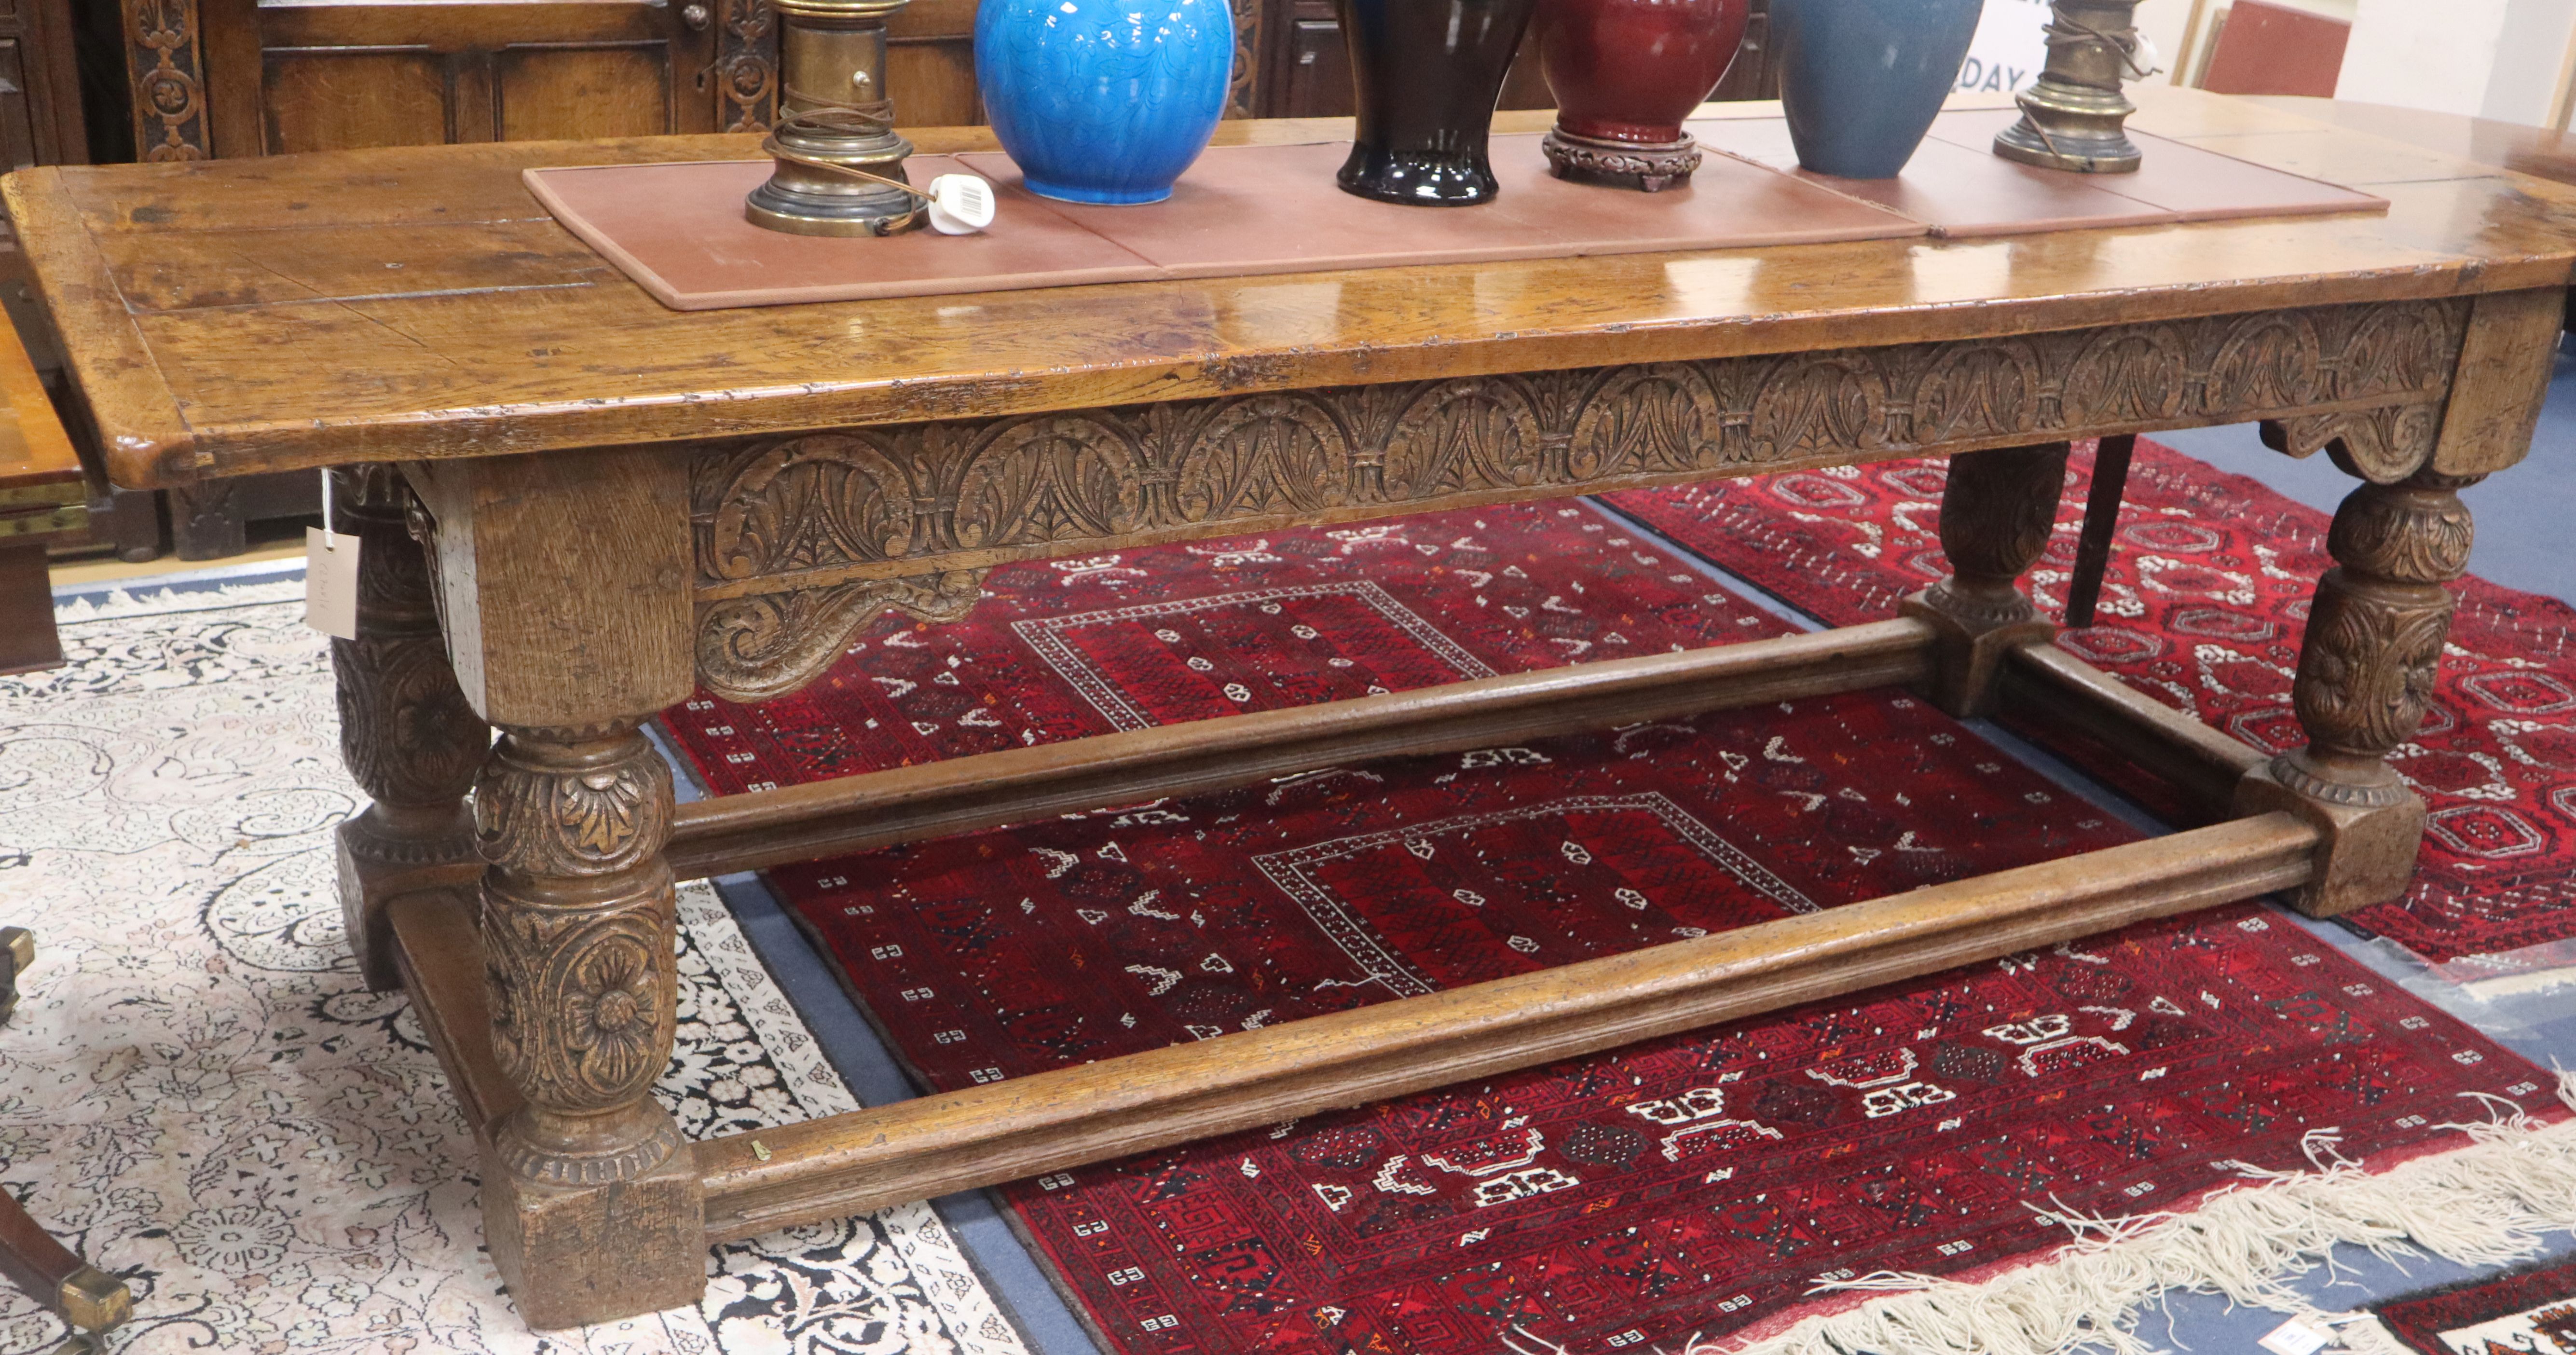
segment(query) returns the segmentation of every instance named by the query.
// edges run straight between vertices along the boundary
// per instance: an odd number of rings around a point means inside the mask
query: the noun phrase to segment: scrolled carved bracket
[[[697,659],[701,680],[708,690],[731,701],[750,703],[787,694],[811,680],[840,655],[852,634],[891,608],[933,623],[961,619],[978,601],[984,570],[961,570],[923,577],[853,582],[810,591],[757,595],[702,604],[699,610]]]

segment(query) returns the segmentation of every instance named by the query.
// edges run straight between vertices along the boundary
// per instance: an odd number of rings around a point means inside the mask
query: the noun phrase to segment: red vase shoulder
[[[1559,109],[1559,126],[1568,133],[1599,140],[1649,144],[1678,140],[1683,119],[1712,92],[1741,46],[1748,20],[1748,0],[1543,0],[1535,27],[1542,43],[1542,68]]]

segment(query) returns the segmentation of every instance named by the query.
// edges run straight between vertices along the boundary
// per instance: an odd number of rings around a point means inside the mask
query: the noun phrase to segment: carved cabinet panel
[[[377,146],[695,132],[764,124],[775,105],[774,23],[759,0],[284,0],[119,0],[126,20],[121,34],[138,159],[224,157]]]

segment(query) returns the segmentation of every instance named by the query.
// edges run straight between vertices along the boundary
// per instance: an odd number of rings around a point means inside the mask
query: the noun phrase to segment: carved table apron
[[[2422,718],[2471,532],[2456,492],[2528,449],[2576,252],[2576,197],[2477,169],[2380,219],[2189,226],[1976,244],[1901,241],[1684,258],[1568,261],[1277,279],[669,316],[524,210],[515,167],[577,158],[564,147],[401,150],[229,165],[26,172],[4,192],[121,484],[332,464],[342,529],[364,537],[359,639],[333,642],[347,764],[374,802],[338,834],[348,934],[372,985],[408,987],[483,1148],[486,1224],[495,1262],[532,1325],[560,1327],[694,1301],[707,1244],[1555,1060],[2272,889],[2319,916],[2398,896],[2412,869],[2424,808],[2382,760]],[[771,1130],[689,1144],[649,1094],[675,1030],[674,881],[1314,769],[1899,682],[1964,716],[2007,702],[2065,719],[2202,799],[2214,827],[1579,964]],[[1939,529],[1953,573],[1875,624],[1084,739],[675,806],[669,771],[639,731],[699,685],[740,701],[780,696],[817,676],[882,611],[957,618],[996,564],[1306,524],[1918,455],[1954,456]],[[2361,482],[2336,517],[2294,687],[2306,748],[2268,759],[2067,655],[2017,584],[2047,544],[2071,438],[2258,420],[2284,452],[2325,452]],[[2149,114],[2230,132],[2233,105],[2182,90],[2151,96]],[[323,339],[376,357],[276,376],[274,345]],[[1692,296],[1675,278],[1785,278],[1650,325]],[[740,146],[601,142],[592,158],[656,158]],[[1230,313],[1325,299],[1230,331]],[[802,380],[837,362],[894,379]],[[591,353],[565,377],[533,381],[560,352]],[[319,225],[291,215],[318,201],[352,216]],[[1083,344],[1120,348],[1117,362],[1079,367]]]

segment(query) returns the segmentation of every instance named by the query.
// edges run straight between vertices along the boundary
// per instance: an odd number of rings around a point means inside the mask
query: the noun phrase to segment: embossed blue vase
[[[977,78],[993,130],[1033,193],[1093,205],[1160,202],[1205,148],[1226,106],[1237,36],[1227,0],[982,0],[974,36]]]
[[[1915,153],[1958,75],[1975,32],[1985,0],[1774,0],[1769,23],[1788,125],[1801,166],[1818,173],[1858,179],[1894,178]]]

